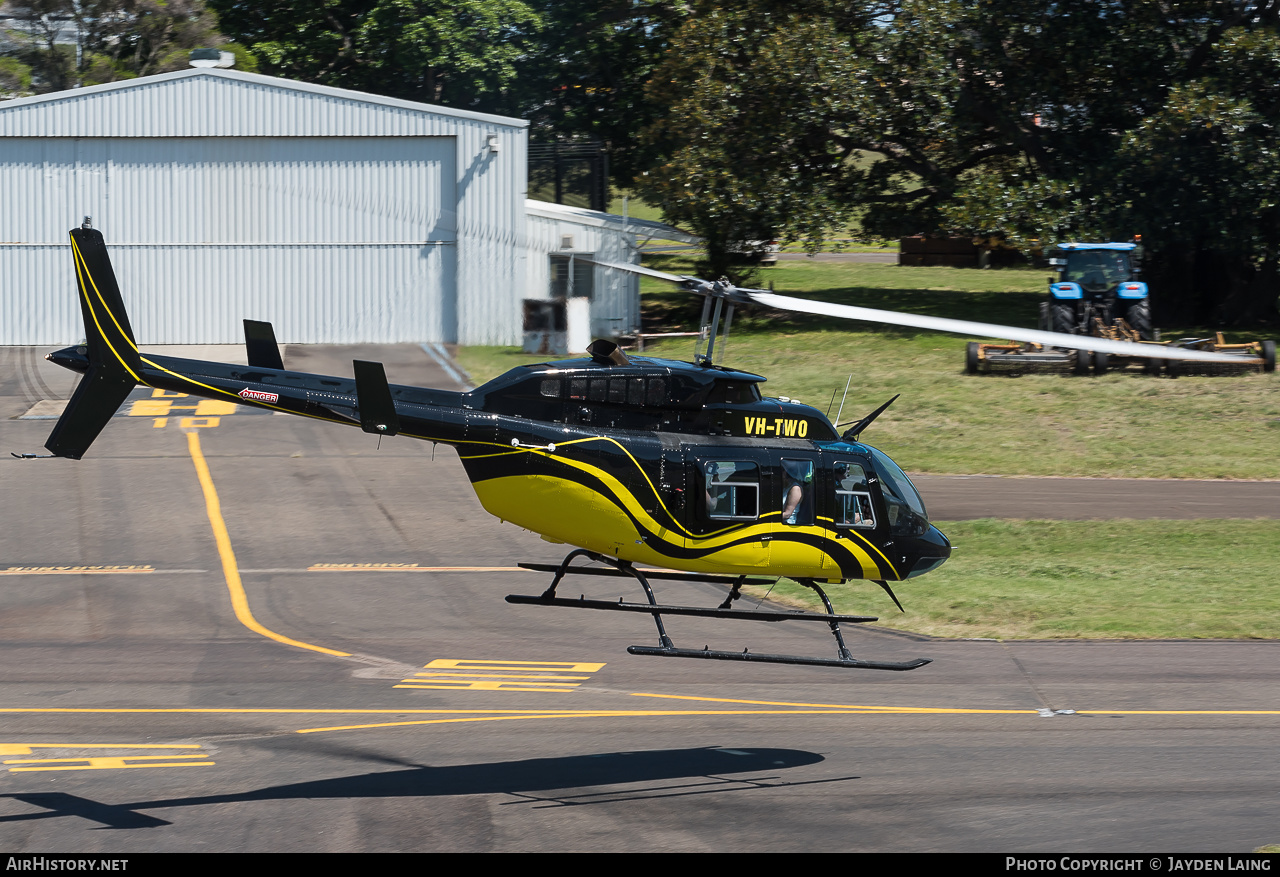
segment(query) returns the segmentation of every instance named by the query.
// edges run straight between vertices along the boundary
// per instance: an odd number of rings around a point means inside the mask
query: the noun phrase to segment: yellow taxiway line
[[[261,625],[253,616],[244,590],[226,526],[221,513],[219,500],[208,467],[201,449],[198,430],[187,431],[188,449],[194,464],[204,495],[208,517],[212,527],[233,609],[237,619],[247,628],[263,636],[287,645],[340,657],[351,657],[348,653],[298,641],[274,632]]]
[[[1038,713],[1038,711],[1024,708],[1014,709],[992,709],[888,706],[803,703],[798,702],[770,701],[649,693],[631,693],[631,696],[722,703],[731,703],[751,705],[834,709],[843,712],[847,711],[881,713],[968,714],[1015,714]]]

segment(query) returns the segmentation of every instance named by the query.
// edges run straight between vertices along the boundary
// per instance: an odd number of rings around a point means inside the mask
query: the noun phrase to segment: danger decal
[[[279,394],[264,392],[245,388],[238,393],[239,396],[247,400],[270,403],[277,403],[279,400]]]

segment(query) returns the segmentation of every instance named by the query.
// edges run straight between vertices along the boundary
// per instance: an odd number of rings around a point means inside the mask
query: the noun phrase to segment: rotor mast
[[[688,290],[704,297],[699,334],[695,349],[694,362],[699,365],[713,366],[717,343],[720,347],[721,360],[726,350],[736,304],[749,302],[749,298],[726,278],[711,282],[685,276],[681,284]],[[704,343],[707,350],[703,354]]]

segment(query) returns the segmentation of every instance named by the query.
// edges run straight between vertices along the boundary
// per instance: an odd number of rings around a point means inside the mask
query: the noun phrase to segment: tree
[[[269,74],[412,100],[475,108],[489,93],[502,91],[516,76],[516,65],[540,26],[539,15],[522,0],[329,0],[303,4],[280,0],[210,0],[224,28],[249,47]]]
[[[1173,5],[1142,0],[1117,5],[1016,3],[992,0],[968,11],[965,25],[980,38],[968,42],[987,72],[985,89],[978,89],[973,111],[1005,122],[1005,141],[1017,148],[1016,159],[987,163],[967,177],[943,212],[945,225],[958,232],[1001,232],[1018,241],[1053,241],[1076,235],[1115,239],[1143,233],[1159,318],[1180,323],[1249,323],[1278,320],[1280,228],[1276,127],[1280,122],[1277,4],[1188,0]],[[1067,8],[1075,14],[1048,16]]]
[[[307,81],[530,119],[532,138],[543,141],[599,140],[609,144],[613,174],[627,184],[638,168],[638,132],[654,118],[655,108],[645,99],[644,87],[664,51],[670,27],[682,17],[680,0],[468,0],[459,4],[434,0],[324,0],[310,5],[278,1],[211,0],[225,29],[253,50],[267,72]]]
[[[780,235],[810,242],[856,215],[863,232],[888,236],[910,233],[997,234],[1035,246],[1065,238],[1144,235],[1159,284],[1156,300],[1162,318],[1185,322],[1280,320],[1280,231],[1275,172],[1280,105],[1279,0],[866,0],[851,4],[817,0],[781,5],[770,0],[700,1],[673,38],[673,48],[652,82],[650,96],[672,109],[648,131],[662,159],[650,172],[646,190],[669,214],[707,237],[715,266],[745,242]]]
[[[14,59],[30,68],[35,91],[56,91],[79,85],[89,85],[180,69],[187,66],[189,53],[192,48],[224,46],[226,39],[218,32],[217,21],[201,0],[18,0],[8,5],[19,25],[8,32]]]
[[[706,240],[708,273],[734,275],[737,256],[779,236],[820,240],[827,228],[848,222],[854,205],[841,189],[852,150],[832,136],[849,113],[847,36],[833,19],[788,10],[773,2],[747,2],[724,7],[705,1],[696,5],[673,37],[665,60],[652,77],[647,96],[664,111],[644,134],[645,143],[660,159],[638,180],[642,194],[661,206],[666,219],[687,226]]]
[[[649,100],[644,92],[668,45],[670,33],[687,14],[679,0],[531,0],[544,25],[526,54],[517,62],[518,75],[505,93],[488,102],[493,111],[513,114],[530,120],[532,138],[543,142],[589,140],[604,142],[609,150],[611,175],[620,185],[629,186],[650,160],[638,135],[667,109]]]

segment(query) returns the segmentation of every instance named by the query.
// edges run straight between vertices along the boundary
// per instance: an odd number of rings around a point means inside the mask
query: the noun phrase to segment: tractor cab
[[[1049,281],[1049,299],[1043,309],[1042,327],[1053,331],[1071,334],[1099,334],[1092,324],[1095,319],[1106,329],[1113,327],[1117,318],[1125,321],[1125,330],[1132,330],[1142,340],[1152,340],[1152,331],[1147,284],[1140,280],[1142,252],[1140,241],[1126,243],[1066,243],[1050,253],[1049,264],[1058,269],[1058,277]]]

